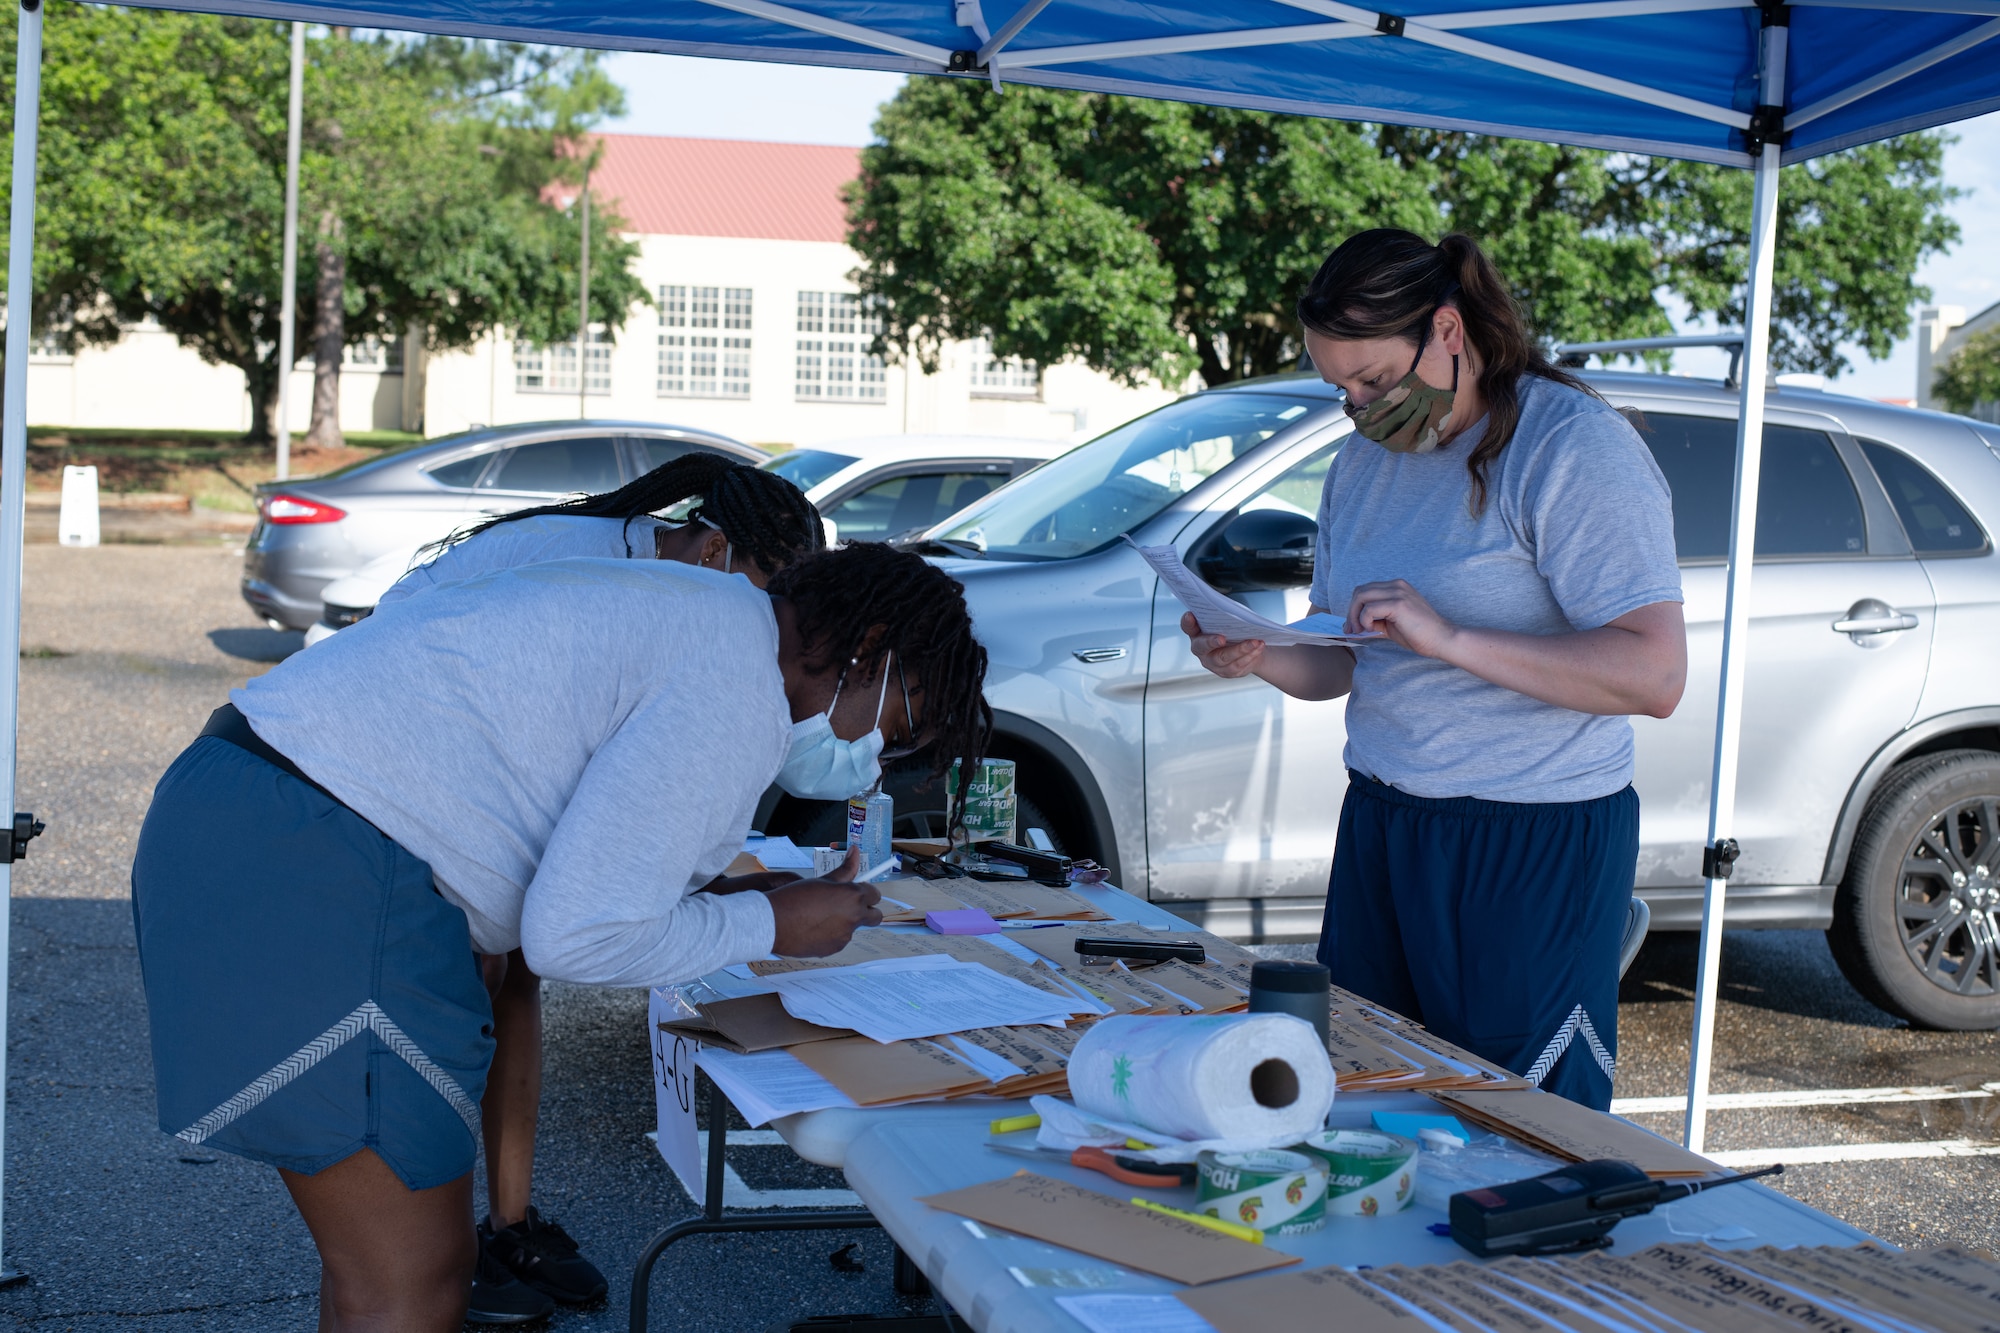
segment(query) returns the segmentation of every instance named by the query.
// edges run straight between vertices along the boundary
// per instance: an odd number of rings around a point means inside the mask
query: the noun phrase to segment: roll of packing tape
[[[1331,1130],[1318,1132],[1297,1145],[1295,1151],[1312,1157],[1324,1163],[1328,1180],[1327,1214],[1331,1216],[1374,1216],[1400,1210],[1410,1205],[1415,1193],[1418,1145],[1409,1139],[1373,1131]]]
[[[1318,1230],[1325,1225],[1327,1189],[1325,1169],[1318,1159],[1300,1152],[1267,1149],[1239,1152],[1202,1151],[1197,1158],[1199,1176],[1196,1212],[1257,1228],[1267,1235],[1293,1235]]]

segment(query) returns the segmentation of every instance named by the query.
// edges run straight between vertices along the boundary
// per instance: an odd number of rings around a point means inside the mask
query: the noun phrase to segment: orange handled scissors
[[[1121,1183],[1141,1188],[1172,1188],[1195,1183],[1194,1164],[1161,1163],[1114,1155],[1102,1147],[1083,1146],[1066,1155],[1058,1150],[1005,1144],[989,1140],[986,1146],[996,1151],[1037,1159],[1065,1160],[1073,1166],[1102,1173]]]

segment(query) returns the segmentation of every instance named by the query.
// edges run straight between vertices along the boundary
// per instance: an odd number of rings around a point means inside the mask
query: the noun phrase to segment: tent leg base
[[[28,1274],[21,1270],[9,1267],[0,1268],[0,1290],[28,1280]]]

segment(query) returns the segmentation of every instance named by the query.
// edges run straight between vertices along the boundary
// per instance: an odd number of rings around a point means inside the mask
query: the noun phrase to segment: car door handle
[[[1871,600],[1852,606],[1845,617],[1832,623],[1831,627],[1834,632],[1856,635],[1880,634],[1916,628],[1919,622],[1915,615],[1900,612],[1878,601]]]
[[[1098,647],[1073,650],[1073,655],[1078,661],[1091,664],[1121,660],[1127,656],[1128,649],[1119,645],[1114,647]]]

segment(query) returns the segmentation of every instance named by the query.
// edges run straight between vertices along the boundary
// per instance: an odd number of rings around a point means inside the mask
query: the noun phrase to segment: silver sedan
[[[306,629],[320,619],[325,586],[392,552],[408,552],[486,517],[575,495],[613,489],[690,450],[712,451],[758,465],[767,456],[750,445],[710,432],[644,422],[575,420],[494,427],[445,437],[312,478],[261,484],[257,496],[259,522],[247,546],[241,589],[245,601],[274,628]]]

